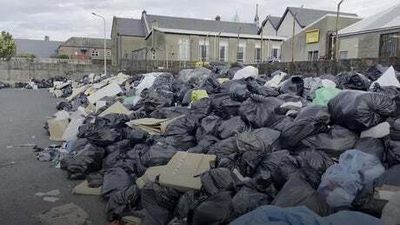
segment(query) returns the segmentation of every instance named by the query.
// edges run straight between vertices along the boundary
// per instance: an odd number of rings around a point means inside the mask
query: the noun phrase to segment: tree
[[[9,60],[16,52],[16,44],[12,37],[13,36],[9,33],[4,31],[2,31],[0,37],[0,59],[5,59]]]

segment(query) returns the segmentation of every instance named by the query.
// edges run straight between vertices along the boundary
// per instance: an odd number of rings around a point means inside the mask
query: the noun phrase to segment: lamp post
[[[336,31],[335,29],[336,34],[335,49],[335,61],[338,62],[339,60],[338,54],[339,52],[339,42],[338,25],[339,21],[340,7],[344,0],[342,0],[338,3],[337,7],[337,11],[336,24]]]
[[[92,15],[102,18],[104,23],[104,53],[103,51],[104,59],[104,75],[108,74],[107,73],[107,54],[106,37],[106,22],[105,17],[101,16],[102,15],[97,14],[94,12],[92,12]]]

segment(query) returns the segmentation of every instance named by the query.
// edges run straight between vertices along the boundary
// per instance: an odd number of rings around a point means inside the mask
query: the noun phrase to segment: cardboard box
[[[69,124],[69,120],[67,119],[60,119],[62,120],[56,119],[51,119],[47,121],[49,129],[50,136],[50,140],[57,141],[63,141],[63,135],[65,131]]]
[[[130,115],[132,112],[127,109],[123,104],[117,101],[118,102],[116,102],[100,114],[99,116],[102,117],[106,115],[115,113],[120,114]]]
[[[201,182],[200,175],[210,169],[211,164],[215,164],[216,159],[216,155],[211,155],[199,154],[184,152],[177,152],[169,162],[166,167],[164,173],[160,174],[159,181],[161,185],[177,189],[177,190],[181,191],[200,190],[202,186]]]

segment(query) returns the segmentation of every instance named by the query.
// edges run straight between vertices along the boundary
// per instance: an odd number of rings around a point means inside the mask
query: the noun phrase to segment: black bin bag
[[[352,130],[361,132],[379,124],[381,122],[386,118],[395,114],[397,110],[396,102],[390,97],[377,93],[358,91],[343,91],[334,98],[329,101],[328,106],[331,117],[334,123],[345,127]]]
[[[279,108],[284,102],[274,97],[266,97],[259,95],[251,95],[245,102],[241,104],[239,111],[241,116],[244,121],[248,123],[254,128],[270,127],[275,123],[283,118],[285,116],[280,115],[276,112]]]

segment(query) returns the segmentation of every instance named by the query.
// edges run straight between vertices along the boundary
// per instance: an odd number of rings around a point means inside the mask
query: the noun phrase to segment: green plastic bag
[[[207,90],[194,90],[193,92],[192,90],[191,101],[194,102],[198,101],[204,98],[208,98],[209,97],[206,91]]]
[[[316,96],[313,100],[313,105],[326,106],[330,100],[338,95],[341,91],[341,90],[334,87],[323,87],[316,90],[315,95]]]

